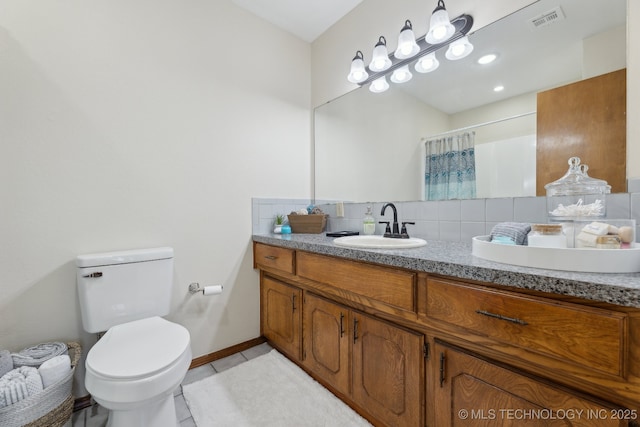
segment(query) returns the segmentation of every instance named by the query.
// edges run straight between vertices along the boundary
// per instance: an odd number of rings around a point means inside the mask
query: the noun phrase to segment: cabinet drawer
[[[436,279],[429,279],[427,286],[427,317],[465,328],[475,333],[534,352],[624,378],[625,371],[627,324],[627,316],[623,313],[512,293]]]
[[[364,264],[358,262],[338,259],[330,257],[303,252],[298,252],[297,257],[297,272],[298,276],[335,287],[340,290],[366,297],[403,310],[414,311],[415,301],[415,274],[406,271]]]
[[[257,267],[274,269],[293,274],[295,269],[294,258],[295,260],[294,250],[278,247],[271,246],[259,243],[254,243],[254,262]]]

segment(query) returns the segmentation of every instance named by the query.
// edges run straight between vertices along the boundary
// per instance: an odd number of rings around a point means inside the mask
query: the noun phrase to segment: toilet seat
[[[182,326],[158,317],[152,317],[114,326],[89,350],[86,361],[85,386],[97,402],[110,409],[128,409],[153,400],[160,399],[163,395],[172,393],[182,380],[191,363],[190,333]]]
[[[152,376],[173,364],[184,352],[190,342],[189,332],[182,326],[168,321],[160,317],[155,316],[130,322],[112,327],[91,349],[86,360],[86,367],[98,375],[107,378],[125,380],[133,380]]]

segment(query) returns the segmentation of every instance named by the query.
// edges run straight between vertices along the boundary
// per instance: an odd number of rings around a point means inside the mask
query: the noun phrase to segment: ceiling
[[[363,0],[232,0],[235,4],[310,43],[359,4]]]

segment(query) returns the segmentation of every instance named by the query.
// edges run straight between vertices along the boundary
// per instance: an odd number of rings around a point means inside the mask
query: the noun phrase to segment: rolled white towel
[[[11,353],[7,350],[0,350],[0,377],[1,377],[5,374],[10,371],[14,368],[13,364],[13,360],[11,356]]]
[[[70,358],[68,355],[59,355],[44,362],[38,369],[38,371],[42,379],[43,388],[46,388],[54,384],[66,376],[71,369]]]
[[[63,354],[68,354],[67,345],[61,342],[51,342],[47,343],[43,343],[32,347],[26,348],[17,353],[12,353],[13,363],[14,367],[27,366],[37,367],[47,360],[56,356]]]
[[[37,369],[32,367],[22,366],[9,372],[0,378],[0,408],[16,403],[26,398],[43,390],[43,386],[42,381]]]

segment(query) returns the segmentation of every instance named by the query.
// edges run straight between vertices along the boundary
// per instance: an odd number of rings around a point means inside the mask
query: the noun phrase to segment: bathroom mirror
[[[477,169],[481,168],[480,152],[494,163],[482,167],[497,178],[485,182],[492,190],[483,189],[478,178],[478,197],[510,197],[535,195],[535,160],[536,92],[548,89],[626,67],[626,0],[541,0],[469,35],[475,49],[471,55],[459,61],[447,61],[441,51],[436,53],[441,67],[428,75],[413,72],[413,80],[402,85],[391,84],[389,91],[375,95],[365,87],[356,89],[316,109],[314,118],[315,198],[320,201],[335,200],[359,202],[388,200],[397,201],[423,200],[424,190],[424,140],[456,130],[476,132]],[[478,58],[489,53],[498,54],[496,61],[486,66],[477,64]],[[544,15],[549,24],[533,25],[534,20]],[[529,175],[520,176],[526,168],[533,168],[533,184]],[[493,190],[507,182],[513,188]],[[493,92],[496,85],[504,86],[503,92]]]

